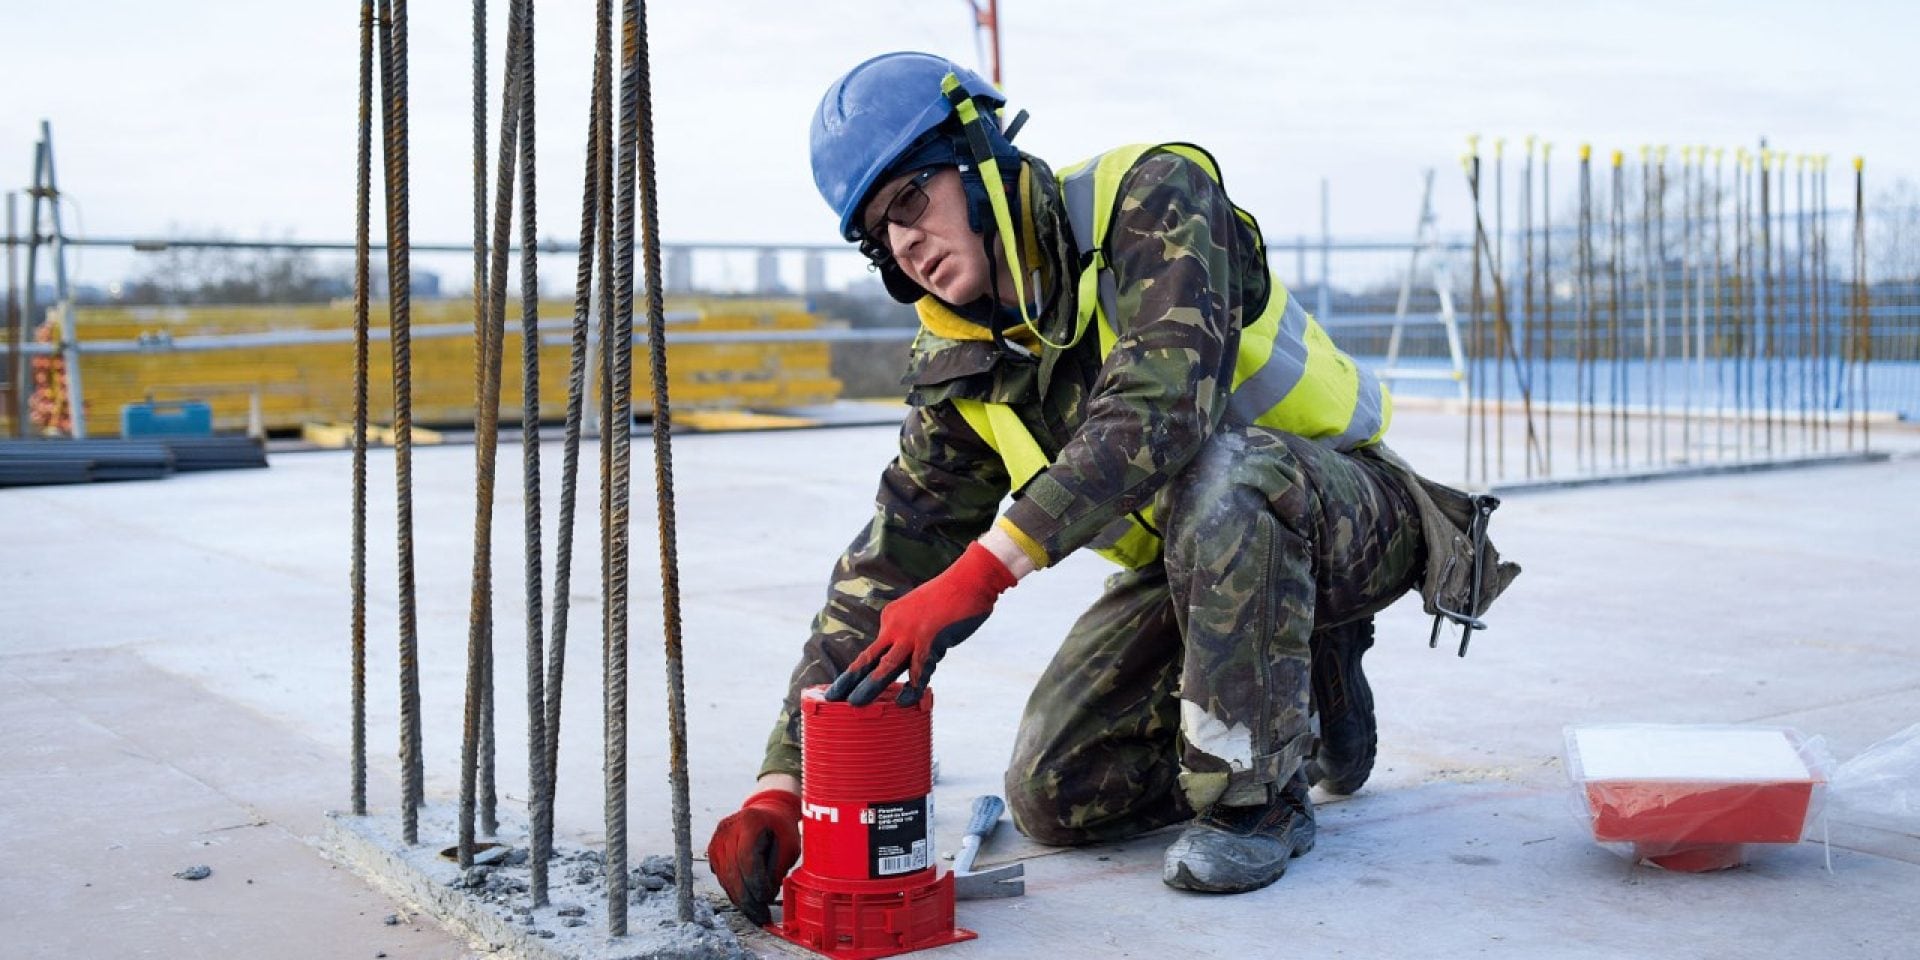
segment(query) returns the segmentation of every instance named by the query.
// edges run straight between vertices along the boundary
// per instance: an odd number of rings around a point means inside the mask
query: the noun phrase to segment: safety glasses
[[[882,215],[863,230],[859,246],[862,253],[875,264],[884,264],[893,259],[888,240],[890,223],[911,228],[924,214],[930,201],[924,186],[936,173],[939,168],[928,168],[917,173],[906,183],[896,190],[885,206]]]

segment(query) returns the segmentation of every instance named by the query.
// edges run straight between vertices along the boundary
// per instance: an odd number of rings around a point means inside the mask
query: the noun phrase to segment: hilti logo
[[[803,816],[809,819],[820,820],[837,824],[839,820],[839,811],[837,807],[808,803],[803,805]]]

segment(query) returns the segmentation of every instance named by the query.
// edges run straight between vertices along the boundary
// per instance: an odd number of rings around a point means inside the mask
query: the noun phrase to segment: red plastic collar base
[[[954,926],[954,887],[952,874],[930,867],[917,884],[912,877],[883,881],[848,881],[812,874],[804,863],[784,879],[782,920],[765,928],[770,932],[803,948],[840,960],[870,960],[975,939],[976,933]]]

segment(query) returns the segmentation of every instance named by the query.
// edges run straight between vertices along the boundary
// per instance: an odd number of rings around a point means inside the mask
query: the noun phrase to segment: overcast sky
[[[1510,161],[1530,133],[1556,143],[1555,190],[1571,191],[1576,144],[1635,151],[1643,143],[1753,145],[1761,135],[1788,150],[1867,157],[1871,185],[1920,172],[1920,84],[1914,82],[1920,3],[1628,0],[1617,2],[1337,3],[1100,0],[1005,0],[1002,11],[1005,78],[1011,100],[1034,115],[1019,143],[1059,165],[1121,143],[1179,138],[1208,146],[1222,162],[1232,194],[1276,236],[1318,232],[1319,179],[1330,180],[1335,234],[1385,237],[1412,231],[1421,169],[1438,167],[1443,228],[1468,226],[1459,160],[1469,133],[1508,137]],[[228,235],[352,238],[358,2],[202,0],[185,3],[0,0],[0,186],[24,186],[40,118],[53,121],[62,187],[77,201],[81,229],[98,236],[217,230]],[[806,127],[822,89],[849,66],[876,52],[910,47],[978,63],[966,0],[685,0],[649,4],[662,237],[669,241],[832,241],[835,222],[811,184]],[[412,231],[416,240],[466,241],[471,225],[470,3],[413,0],[411,10]],[[540,2],[536,30],[541,234],[576,235],[593,32],[589,0]],[[496,128],[505,0],[490,3],[490,133]]]

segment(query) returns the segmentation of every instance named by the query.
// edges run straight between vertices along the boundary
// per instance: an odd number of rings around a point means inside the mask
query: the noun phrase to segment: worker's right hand
[[[739,911],[758,926],[771,923],[770,908],[786,874],[796,865],[800,855],[801,800],[798,794],[782,789],[765,789],[749,797],[740,809],[719,822],[707,849],[709,867]]]

